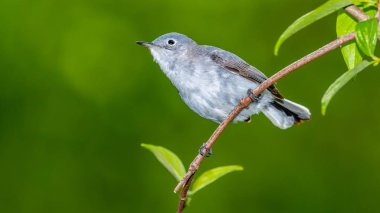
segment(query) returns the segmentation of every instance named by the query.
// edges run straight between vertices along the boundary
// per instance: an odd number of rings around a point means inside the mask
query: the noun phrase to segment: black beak
[[[149,42],[137,41],[136,42],[137,44],[143,46],[148,47],[155,46],[153,44]]]

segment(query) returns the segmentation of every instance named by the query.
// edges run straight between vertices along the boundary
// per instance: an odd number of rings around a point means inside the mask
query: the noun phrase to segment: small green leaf
[[[160,146],[156,146],[148,144],[141,144],[141,146],[151,151],[159,161],[165,167],[169,170],[169,171],[178,181],[182,179],[186,172],[183,164],[177,155],[176,155],[171,151],[165,148]]]
[[[377,11],[377,7],[372,5],[368,5],[370,6],[359,6],[359,8],[363,10],[370,18],[375,18],[376,16]]]
[[[297,32],[318,20],[346,6],[354,3],[354,0],[330,0],[325,3],[314,10],[306,14],[298,19],[294,22],[282,33],[275,46],[275,50],[274,51],[275,55],[278,55],[278,52],[280,47],[284,41]]]
[[[362,4],[367,5],[374,5],[372,6],[376,5],[378,0],[356,0],[353,2],[357,5],[364,5]]]
[[[348,15],[346,11],[342,9],[340,9],[338,15],[336,24],[336,28],[337,36],[339,37],[355,31],[355,28],[357,23],[356,19],[353,18],[349,15]],[[356,42],[351,42],[346,44],[341,47],[341,51],[345,62],[349,70],[352,69],[358,64],[362,61],[362,57],[358,48],[356,44]]]
[[[364,60],[355,67],[353,69],[349,70],[342,75],[331,84],[327,90],[322,98],[322,106],[321,110],[323,115],[325,115],[327,107],[329,103],[335,94],[349,81],[360,72],[366,68],[374,62],[369,62],[365,60]]]
[[[207,171],[200,175],[196,180],[193,185],[191,192],[192,195],[201,189],[215,181],[225,175],[234,171],[239,171],[243,170],[243,167],[242,166],[232,165],[233,166],[228,166],[218,167]]]
[[[356,25],[356,41],[361,51],[368,56],[375,58],[374,53],[376,47],[378,30],[378,21],[375,17],[366,21],[361,22]]]

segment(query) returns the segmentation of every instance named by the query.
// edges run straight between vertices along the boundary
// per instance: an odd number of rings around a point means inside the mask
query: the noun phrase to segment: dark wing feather
[[[237,56],[224,50],[218,49],[217,50],[210,52],[210,56],[211,60],[218,64],[220,66],[232,72],[236,73],[249,80],[256,82],[260,84],[266,80],[267,78],[264,74],[252,66],[247,63],[243,60]],[[268,89],[274,96],[280,99],[283,99],[283,97],[278,90],[274,85],[271,85]]]

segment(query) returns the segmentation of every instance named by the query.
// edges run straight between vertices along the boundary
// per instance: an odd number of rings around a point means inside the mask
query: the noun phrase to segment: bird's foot
[[[254,102],[260,101],[259,100],[261,95],[257,96],[254,94],[252,89],[248,89],[247,94],[250,99]]]
[[[206,147],[206,143],[205,143],[200,147],[199,152],[199,154],[205,157],[209,157],[213,155],[213,152],[211,148],[207,153]],[[205,152],[206,150],[207,154],[205,156]]]

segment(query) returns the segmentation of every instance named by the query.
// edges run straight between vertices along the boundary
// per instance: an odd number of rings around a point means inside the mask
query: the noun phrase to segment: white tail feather
[[[269,120],[276,126],[281,129],[286,129],[292,126],[295,122],[295,120],[293,116],[289,116],[283,111],[282,111],[271,105],[267,105],[269,106],[265,107],[263,111],[262,111]]]

